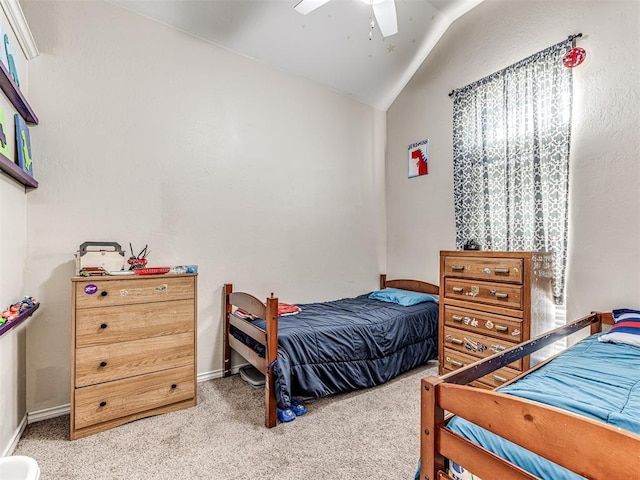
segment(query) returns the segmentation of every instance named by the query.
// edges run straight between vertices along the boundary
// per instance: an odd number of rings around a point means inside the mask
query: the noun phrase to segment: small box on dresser
[[[444,374],[511,347],[552,329],[554,325],[555,309],[552,290],[552,258],[551,253],[527,252],[451,251],[440,251],[439,374]],[[527,357],[478,380],[474,385],[486,388],[496,388],[532,367]],[[533,359],[540,361],[548,354],[548,348]]]
[[[175,275],[72,277],[71,393],[70,436],[72,440],[103,431],[134,420],[197,405],[196,376],[197,274]]]

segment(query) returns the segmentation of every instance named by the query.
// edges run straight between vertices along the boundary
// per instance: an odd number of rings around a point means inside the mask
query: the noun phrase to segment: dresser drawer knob
[[[100,364],[100,367],[105,367],[107,366],[107,362],[106,361],[102,361]]]
[[[451,343],[458,345],[463,345],[463,340],[453,337],[450,339]]]
[[[101,294],[101,296],[106,297],[108,294],[108,292],[106,291],[102,291]]]
[[[107,404],[107,402],[105,401],[101,401],[99,405],[101,407],[105,407]]]
[[[496,290],[492,290],[491,289],[490,294],[492,294],[497,298],[501,299],[505,299],[508,298],[508,294],[506,293],[502,293],[496,291]]]
[[[508,326],[496,325],[495,327],[496,331],[504,333],[508,332]]]
[[[452,318],[453,321],[458,322],[462,322],[463,318],[462,316],[453,315]]]
[[[507,378],[500,376],[496,374],[493,374],[492,376],[494,380],[501,383],[505,383],[508,381]]]
[[[102,323],[100,326],[101,329],[105,329],[109,326],[105,323]]]
[[[509,274],[510,269],[508,268],[494,268],[494,272],[497,274]]]
[[[464,266],[452,265],[451,268],[452,271],[464,271],[465,267]]]
[[[463,288],[461,287],[453,287],[452,290],[454,293],[461,293],[463,292]]]
[[[176,385],[175,383],[171,385],[171,389],[176,389],[177,387],[177,383]]]

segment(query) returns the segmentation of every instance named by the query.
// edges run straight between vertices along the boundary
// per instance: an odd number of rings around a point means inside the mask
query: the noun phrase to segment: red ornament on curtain
[[[584,60],[586,56],[586,52],[583,48],[577,47],[573,47],[563,58],[563,63],[565,67],[569,68],[573,68],[581,64]]]

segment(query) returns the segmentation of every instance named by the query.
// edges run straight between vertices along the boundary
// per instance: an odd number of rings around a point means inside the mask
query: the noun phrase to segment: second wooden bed
[[[384,346],[374,342],[368,343],[369,338],[354,340],[359,342],[358,349],[361,355],[363,350],[373,350],[369,352],[382,367],[382,371],[370,378],[349,378],[354,372],[347,369],[348,363],[343,356],[336,358],[331,367],[345,384],[336,387],[343,391],[370,386],[386,381],[390,375],[398,373],[398,368],[406,370],[423,363],[437,355],[437,305],[402,307],[375,300],[370,300],[365,295],[352,299],[344,299],[333,302],[326,302],[328,315],[335,315],[330,322],[320,321],[317,326],[303,319],[302,312],[298,318],[286,320],[288,333],[296,337],[297,321],[314,331],[314,346],[332,335],[324,335],[328,323],[332,323],[329,328],[343,328],[353,328],[354,337],[359,336],[358,327],[371,321],[365,316],[351,317],[352,312],[342,316],[340,302],[354,300],[365,302],[362,313],[376,316],[376,310],[388,312],[396,316],[388,321],[381,322],[375,318],[376,326],[383,329]],[[224,292],[224,377],[231,375],[231,351],[235,351],[265,375],[265,425],[270,428],[277,424],[276,408],[278,404],[276,392],[276,386],[281,397],[282,375],[276,379],[276,361],[282,362],[290,357],[291,341],[287,336],[288,345],[283,343],[285,337],[279,340],[278,299],[272,296],[264,303],[250,293],[234,292],[231,284],[225,284]],[[438,296],[438,286],[418,280],[387,280],[385,275],[380,275],[380,289],[392,288]],[[407,309],[407,317],[412,323],[409,329],[416,338],[400,339],[393,338],[400,323],[392,320],[404,317],[403,308]],[[386,371],[386,353],[389,342],[398,345],[400,359]],[[317,311],[324,303],[303,305],[303,314],[307,305],[310,311]],[[242,312],[250,314],[260,320],[254,321],[239,315],[238,309]],[[351,345],[336,344],[343,354]],[[294,342],[303,343],[311,337],[300,336],[299,340],[294,337]],[[322,353],[324,362],[331,354],[330,347]],[[298,378],[298,386],[305,382],[304,378]],[[360,363],[360,358],[354,358],[354,363]],[[357,303],[353,310],[361,309]],[[314,369],[315,365],[305,366]]]
[[[640,347],[597,342],[603,324],[613,324],[612,313],[594,313],[563,327],[441,377],[423,378],[421,386],[421,431],[420,480],[452,479],[455,471],[466,471],[483,480],[522,480],[570,478],[640,480],[640,435],[627,429],[638,430],[637,412],[640,401]],[[592,335],[555,359],[551,359],[513,380],[505,389],[509,394],[466,386],[487,374],[583,328],[590,328]],[[575,411],[588,412],[592,418],[545,404],[544,399],[560,399]],[[537,470],[556,469],[557,474],[537,476],[529,472],[535,463]],[[599,353],[606,345],[611,346],[610,358],[602,361]],[[582,398],[586,390],[587,398],[598,399],[597,406]],[[453,472],[446,469],[451,461],[457,464]],[[542,387],[543,395],[536,389],[532,391],[531,386]],[[618,380],[607,374],[616,370]],[[523,385],[517,384],[520,379],[529,381]],[[450,428],[454,425],[464,425],[462,429]],[[586,378],[588,388],[581,387]],[[608,414],[609,404],[615,412]],[[533,401],[527,397],[543,397]],[[576,382],[558,381],[565,378]],[[594,362],[584,367],[582,362]],[[486,448],[479,446],[484,440]],[[490,450],[501,451],[499,455]]]

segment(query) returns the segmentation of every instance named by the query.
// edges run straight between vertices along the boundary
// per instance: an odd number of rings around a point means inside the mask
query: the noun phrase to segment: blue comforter
[[[598,333],[578,343],[547,365],[512,384],[498,389],[502,393],[506,393],[564,409],[635,433],[640,435],[640,348],[634,346],[605,343],[597,341]],[[447,425],[450,429],[543,479],[554,480],[574,480],[584,478],[458,417],[454,417]]]
[[[301,314],[279,317],[277,362],[274,367],[276,380],[276,397],[281,408],[289,407],[292,396],[309,397],[319,397],[379,385],[398,375],[418,366],[437,356],[438,304],[430,302],[407,307],[368,298],[368,294],[357,297],[321,303],[301,304]],[[259,350],[259,346],[233,328],[232,335]],[[261,318],[253,322],[264,330],[266,324]]]

